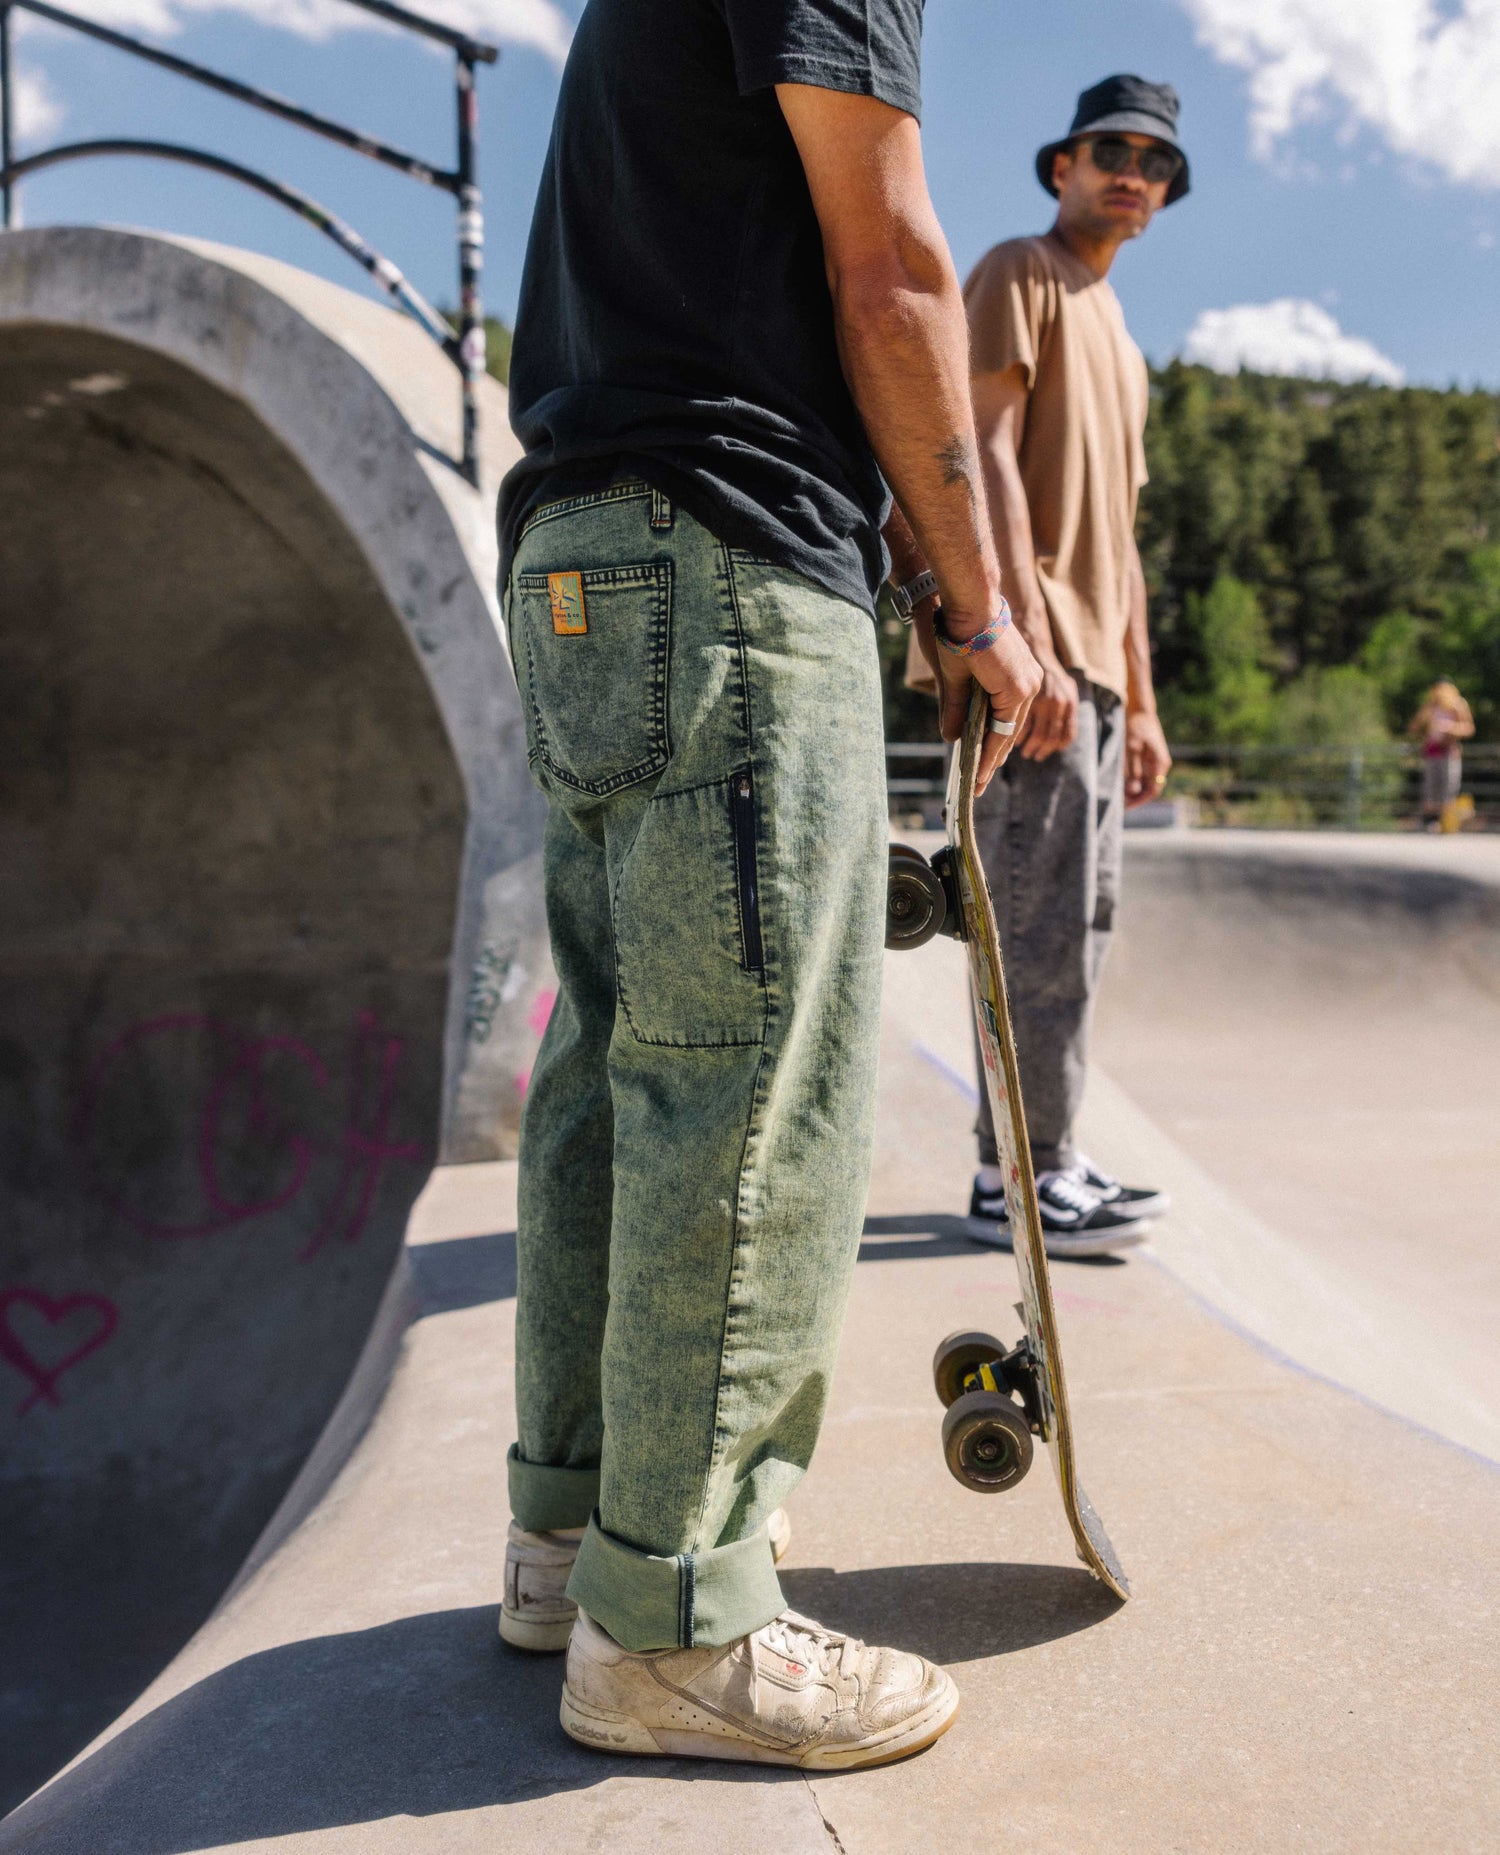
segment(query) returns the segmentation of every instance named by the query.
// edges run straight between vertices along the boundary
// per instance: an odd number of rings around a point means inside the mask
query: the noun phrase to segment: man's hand
[[[1155,707],[1128,709],[1125,724],[1125,800],[1127,809],[1132,809],[1160,795],[1173,762]]]
[[[934,633],[935,601],[924,601],[913,616],[921,647],[937,676],[940,694],[940,731],[944,741],[956,741],[962,734],[975,680],[989,693],[992,719],[1017,723],[1015,736],[987,734],[981,753],[976,788],[981,794],[1024,732],[1027,715],[1042,683],[1042,673],[1027,643],[1013,624],[1007,626],[989,649],[965,659],[939,647]],[[981,627],[967,623],[965,632],[973,632]]]
[[[1042,685],[1030,711],[1030,718],[1020,745],[1023,758],[1039,762],[1072,745],[1077,737],[1079,694],[1076,680],[1053,653],[1040,658]]]

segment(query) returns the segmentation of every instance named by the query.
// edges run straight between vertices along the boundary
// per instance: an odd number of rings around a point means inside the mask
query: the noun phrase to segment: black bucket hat
[[[1038,179],[1046,191],[1056,197],[1052,176],[1054,157],[1079,136],[1123,131],[1150,136],[1176,150],[1182,157],[1182,167],[1170,185],[1165,204],[1170,205],[1189,192],[1190,179],[1187,157],[1177,137],[1178,95],[1170,85],[1152,83],[1134,75],[1112,75],[1081,93],[1069,135],[1040,149],[1035,160]]]

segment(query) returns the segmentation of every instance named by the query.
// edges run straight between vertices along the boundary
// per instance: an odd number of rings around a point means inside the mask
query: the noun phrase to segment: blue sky
[[[1136,337],[1155,360],[1183,350],[1229,367],[1239,360],[1434,384],[1500,385],[1500,4],[1492,0],[1011,0],[927,0],[924,136],[932,191],[962,272],[995,240],[1046,226],[1050,206],[1030,171],[1035,146],[1066,131],[1077,90],[1113,69],[1172,81],[1183,96],[1182,134],[1193,159],[1194,191],[1120,259],[1114,278]],[[297,184],[354,224],[439,303],[455,297],[451,201],[367,162],[98,46],[28,23],[18,48],[31,131],[22,146],[120,133],[203,144]],[[377,28],[337,0],[72,0],[77,9],[281,92],[440,161],[451,158],[451,60]],[[505,39],[501,62],[480,75],[489,306],[506,317],[513,311],[526,232],[570,18],[579,8],[546,0],[432,0],[428,10]],[[131,223],[212,237],[269,252],[357,288],[362,276],[341,253],[282,210],[223,181],[157,163],[113,160],[74,164],[25,184],[25,220]]]

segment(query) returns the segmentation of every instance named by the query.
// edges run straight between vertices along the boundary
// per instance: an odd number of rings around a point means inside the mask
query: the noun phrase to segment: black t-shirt
[[[819,230],[799,156],[771,86],[787,81],[871,96],[918,115],[922,0],[589,0],[567,61],[526,258],[509,382],[512,424],[527,453],[503,482],[499,511],[503,583],[521,523],[539,503],[603,484],[623,469],[637,472],[679,502],[728,544],[760,553],[867,607],[885,571],[880,531],[888,496],[840,368]]]

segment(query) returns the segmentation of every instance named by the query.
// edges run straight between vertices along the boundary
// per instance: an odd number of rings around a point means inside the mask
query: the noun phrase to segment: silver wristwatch
[[[891,614],[905,624],[910,624],[915,606],[938,591],[936,576],[930,571],[925,571],[899,586],[887,580],[881,587],[882,603],[888,606]]]

